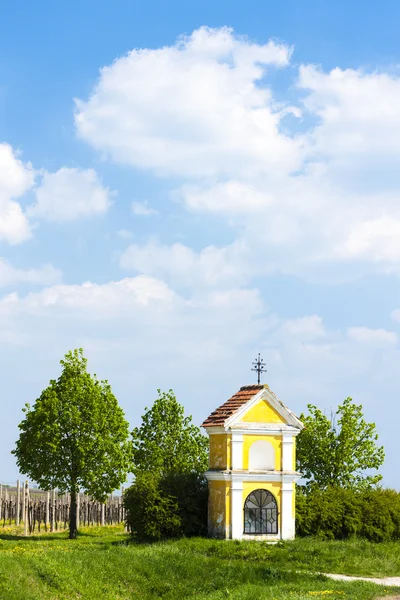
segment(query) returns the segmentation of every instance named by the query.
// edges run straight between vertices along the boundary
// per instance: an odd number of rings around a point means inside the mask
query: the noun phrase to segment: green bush
[[[190,474],[172,474],[163,478],[159,478],[149,473],[142,473],[137,476],[133,485],[124,493],[124,504],[127,514],[126,520],[128,528],[135,537],[146,539],[157,539],[184,536],[205,535],[207,526],[207,511],[208,489],[206,479],[202,476],[194,473]]]
[[[188,474],[180,474],[170,475],[164,478],[160,482],[160,487],[166,494],[176,499],[178,506],[178,512],[181,522],[180,530],[182,535],[189,536],[202,536],[207,534],[208,489],[208,484],[205,477],[194,473]]]
[[[301,536],[316,535],[326,539],[345,539],[356,535],[375,542],[400,539],[400,494],[393,490],[376,489],[363,491],[336,487],[331,487],[324,490],[314,489],[306,493],[300,489],[297,495],[296,506],[296,533]]]
[[[181,524],[181,520],[179,516],[179,509],[176,498],[172,497],[165,493],[160,489],[159,482],[152,474],[144,473],[137,476],[135,482],[124,494],[124,504],[126,511],[126,523],[131,533],[139,538],[146,539],[158,539],[166,537],[175,537],[179,535]]]
[[[398,493],[393,490],[380,490],[371,491],[363,493],[363,522],[361,532],[362,536],[372,541],[387,541],[399,539],[400,499]]]

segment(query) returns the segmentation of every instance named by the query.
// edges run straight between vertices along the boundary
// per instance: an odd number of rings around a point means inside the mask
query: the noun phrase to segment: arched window
[[[271,443],[265,440],[258,440],[253,443],[250,447],[249,454],[249,471],[260,470],[275,470],[275,456],[274,449]]]
[[[251,493],[246,499],[244,507],[244,534],[278,534],[278,513],[276,500],[270,492],[262,489],[258,489]]]

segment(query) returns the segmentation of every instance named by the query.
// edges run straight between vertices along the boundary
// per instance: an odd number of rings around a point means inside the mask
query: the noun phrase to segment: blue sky
[[[8,3],[0,12],[0,328],[2,372],[1,480],[11,482],[19,475],[11,454],[24,402],[32,402],[59,371],[58,361],[68,349],[83,345],[93,371],[109,380],[133,427],[155,397],[157,388],[172,388],[197,423],[241,386],[253,381],[250,364],[260,350],[269,368],[265,381],[298,414],[311,402],[329,411],[348,396],[363,404],[367,418],[376,422],[387,457],[383,471],[386,485],[398,488],[396,422],[399,418],[400,218],[398,163],[400,159],[400,87],[397,25],[400,8],[396,2],[284,2],[150,2]]]

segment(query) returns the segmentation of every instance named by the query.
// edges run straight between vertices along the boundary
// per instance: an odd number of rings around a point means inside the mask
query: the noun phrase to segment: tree
[[[80,349],[67,353],[61,362],[62,372],[58,380],[51,380],[49,385],[41,394],[32,408],[28,403],[24,407],[25,419],[19,424],[20,434],[14,451],[20,471],[28,475],[44,489],[57,489],[62,493],[69,492],[71,497],[69,537],[74,539],[77,534],[77,495],[81,489],[98,501],[103,502],[108,494],[120,486],[125,480],[130,464],[129,426],[108,382],[99,380],[87,372],[87,360]]]
[[[152,538],[169,537],[180,535],[203,535],[206,529],[208,488],[204,473],[208,466],[208,440],[192,422],[192,417],[184,417],[184,409],[177,401],[172,389],[167,394],[158,390],[158,396],[150,410],[146,407],[141,426],[132,432],[133,442],[133,468],[136,479],[125,495],[124,502],[127,513],[127,521],[133,535]]]
[[[166,393],[161,393],[158,389],[158,396],[150,410],[146,407],[140,428],[135,428],[132,433],[133,443],[133,468],[135,474],[142,472],[150,472],[161,477],[173,474],[204,473],[208,466],[208,440],[192,422],[192,417],[184,417],[184,407],[178,403],[172,390]]]
[[[385,455],[383,447],[378,447],[376,443],[378,439],[375,423],[367,423],[364,419],[361,405],[354,404],[351,398],[347,398],[338,408],[336,414],[329,419],[323,412],[313,405],[308,405],[309,416],[300,415],[300,419],[305,427],[298,436],[297,449],[297,468],[302,473],[308,487],[318,487],[324,489],[330,486],[335,486],[364,489],[376,486],[383,477],[379,474],[371,474],[370,470],[377,470],[383,464]]]

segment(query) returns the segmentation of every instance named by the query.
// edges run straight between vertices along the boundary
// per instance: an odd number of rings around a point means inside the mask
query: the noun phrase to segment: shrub
[[[198,536],[206,535],[207,531],[207,525],[208,485],[205,477],[194,473],[188,474],[177,474],[168,476],[160,481],[160,488],[167,494],[176,499],[178,506],[178,512],[181,522],[181,534],[187,536]]]
[[[207,526],[207,508],[208,490],[206,478],[197,474],[173,474],[160,479],[149,473],[142,473],[137,475],[135,482],[124,494],[124,505],[127,512],[126,522],[131,533],[138,538],[151,539],[157,539],[182,536],[205,535]]]
[[[376,490],[363,493],[363,522],[361,531],[361,535],[369,540],[377,542],[384,541],[389,541],[396,538],[396,523],[394,518],[396,514],[391,505],[393,500],[389,490]],[[397,511],[399,516],[400,507],[398,504]]]
[[[179,516],[179,507],[175,498],[165,493],[160,489],[159,482],[152,474],[144,473],[137,476],[135,482],[124,494],[124,505],[127,515],[126,519],[127,525],[132,534],[144,539],[159,539],[165,537],[175,537],[180,534],[181,520]]]
[[[300,489],[297,495],[296,506],[296,529],[299,536],[316,535],[328,539],[346,539],[352,536],[357,535],[372,541],[385,541],[400,539],[400,494],[392,490],[375,489],[371,490],[357,490],[335,487],[331,487],[324,490],[314,489],[306,493]]]

